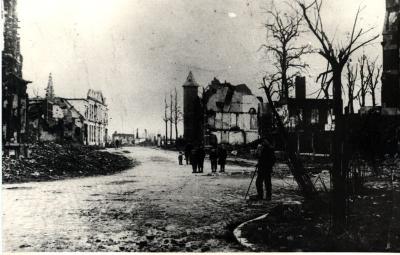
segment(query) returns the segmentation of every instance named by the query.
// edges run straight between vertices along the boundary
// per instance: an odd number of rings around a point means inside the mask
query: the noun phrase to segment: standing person
[[[197,171],[198,162],[197,161],[198,158],[197,153],[197,149],[195,148],[194,147],[191,151],[189,158],[190,156],[190,162],[192,166],[192,173],[196,173]]]
[[[211,163],[211,169],[214,174],[217,170],[217,164],[218,156],[216,148],[212,148],[209,154],[210,159]]]
[[[205,156],[205,151],[203,146],[200,146],[197,152],[198,164],[198,171],[199,173],[203,173],[204,162]]]
[[[257,193],[257,199],[263,199],[263,185],[265,185],[266,191],[266,200],[271,200],[272,190],[271,177],[273,165],[274,165],[276,160],[275,156],[274,151],[268,140],[264,139],[262,143],[262,147],[260,149],[257,166],[258,168],[256,183]]]
[[[223,147],[225,146],[221,146],[219,150],[218,155],[219,162],[218,162],[220,165],[220,172],[225,172],[225,163],[226,165],[227,152],[225,148]]]
[[[190,158],[191,150],[193,149],[191,144],[189,142],[187,145],[186,143],[185,150],[185,158],[186,164],[187,166],[190,162]]]
[[[183,158],[183,154],[180,150],[178,157],[179,165],[182,165]]]
[[[119,139],[115,140],[115,144],[116,148],[119,148],[119,140],[117,140]]]

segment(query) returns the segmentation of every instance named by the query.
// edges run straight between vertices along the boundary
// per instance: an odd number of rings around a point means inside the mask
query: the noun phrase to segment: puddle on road
[[[6,188],[4,189],[11,190],[29,190],[34,188],[32,187],[8,187],[10,188]]]
[[[117,195],[131,195],[135,194],[139,191],[142,191],[144,189],[137,189],[136,190],[120,193]]]
[[[118,185],[130,183],[134,183],[138,181],[134,180],[125,180],[123,181],[115,181],[107,183],[106,185]]]
[[[150,161],[155,162],[174,162],[170,160],[170,159],[162,157],[156,156],[152,156],[151,158],[150,156]]]
[[[137,201],[137,198],[131,198],[133,199],[127,198],[111,198],[109,199],[105,199],[105,201],[115,201],[126,202],[133,201]]]

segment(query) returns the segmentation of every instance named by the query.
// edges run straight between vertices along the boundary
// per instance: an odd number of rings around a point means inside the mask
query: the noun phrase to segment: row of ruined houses
[[[233,85],[227,82],[221,82],[215,78],[205,88],[203,92],[199,94],[199,85],[195,80],[192,73],[190,72],[183,86],[184,92],[184,141],[195,144],[219,144],[242,145],[250,144],[262,137],[269,137],[279,149],[279,135],[276,131],[276,124],[268,104],[260,97],[255,96],[246,84]],[[283,118],[283,122],[293,138],[299,152],[322,153],[329,153],[330,148],[329,140],[333,127],[332,115],[333,101],[329,99],[320,99],[306,98],[305,77],[297,77],[295,83],[297,96],[276,102],[276,107]]]
[[[186,142],[196,145],[209,145],[226,144],[240,146],[252,144],[262,138],[267,138],[274,146],[276,150],[285,151],[285,144],[277,127],[276,119],[272,115],[270,104],[263,102],[263,98],[255,96],[246,84],[233,85],[227,82],[221,82],[215,78],[199,93],[200,86],[195,80],[192,73],[190,72],[183,86],[184,94],[184,138]],[[282,97],[273,103],[288,133],[289,143],[299,153],[329,155],[332,151],[332,140],[335,127],[335,117],[333,113],[333,99],[306,98],[306,78],[298,76],[294,82],[295,96],[287,98]],[[399,108],[394,107],[364,107],[356,114],[346,114],[345,119],[348,126],[346,131],[349,144],[354,147],[354,151],[362,151],[365,146],[364,140],[374,136],[380,152],[395,153],[400,145],[400,115]]]
[[[107,140],[108,110],[104,97],[100,91],[89,90],[85,98],[67,98],[55,97],[51,75],[47,89],[46,98],[28,98],[27,87],[31,81],[24,80],[22,71],[23,67],[23,57],[20,50],[19,22],[16,10],[17,0],[3,0],[2,12],[4,18],[2,62],[2,155],[11,156],[29,155],[29,144],[36,141],[76,142],[85,145],[95,145],[104,146]]]
[[[86,145],[106,146],[108,133],[108,109],[104,98],[101,92],[90,89],[87,94],[86,98],[67,98],[57,97],[47,94],[45,98],[36,97],[29,100],[28,115],[29,141],[35,141],[71,142]]]

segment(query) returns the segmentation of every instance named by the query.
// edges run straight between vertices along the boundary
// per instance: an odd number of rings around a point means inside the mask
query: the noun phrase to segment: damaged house
[[[206,115],[205,120],[205,128],[207,133],[216,137],[218,143],[237,144],[244,144],[255,141],[259,138],[258,125],[258,115],[261,102],[262,104],[262,99],[258,98],[252,94],[251,90],[244,84],[237,85],[235,86],[227,82],[221,83],[218,79],[214,78],[210,85],[206,87],[203,97]]]
[[[331,135],[334,128],[333,103],[333,99],[326,99],[306,98],[306,81],[305,77],[296,77],[295,82],[295,98],[290,97],[286,100],[276,102],[276,106],[285,126],[289,132],[289,137],[291,142],[299,153],[308,153],[329,154],[331,149]],[[277,149],[281,149],[279,139],[279,134],[275,131],[273,135]]]
[[[84,118],[66,99],[57,97],[53,99],[43,98],[34,98],[30,100],[29,107],[29,114],[30,136],[32,140],[39,141],[51,141],[62,142],[66,141],[79,143],[83,143],[84,138],[83,129]]]
[[[30,100],[29,107],[29,125],[31,128],[30,136],[32,140],[37,141],[73,142],[85,145],[90,145],[105,146],[107,140],[108,110],[101,92],[89,90],[86,98],[63,98],[54,96],[53,81],[50,73],[49,82],[46,91],[46,98],[34,98]]]
[[[262,99],[255,96],[245,84],[235,85],[226,82],[222,83],[215,77],[204,90],[202,95],[199,95],[198,87],[200,87],[195,81],[191,72],[190,72],[184,86],[184,138],[186,142],[197,144],[203,143],[207,144],[214,143],[222,143],[235,145],[251,143],[259,138],[259,127],[258,122],[260,110],[263,106]]]

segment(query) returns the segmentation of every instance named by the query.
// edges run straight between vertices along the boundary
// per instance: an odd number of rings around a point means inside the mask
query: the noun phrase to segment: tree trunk
[[[347,166],[343,157],[344,145],[344,132],[343,109],[342,111],[343,104],[341,94],[342,83],[341,82],[341,71],[340,67],[333,67],[333,72],[334,104],[333,108],[335,119],[335,126],[334,135],[332,143],[333,151],[332,149],[333,166],[331,171],[332,181],[332,191],[333,201],[332,205],[333,227],[334,233],[341,233],[344,231],[346,220],[346,172]]]
[[[174,123],[175,127],[175,136],[176,138],[174,139],[178,139],[178,133],[177,122]]]
[[[165,124],[165,142],[164,146],[166,147],[167,146],[168,136],[168,122],[166,119]]]
[[[172,126],[173,122],[172,124],[173,120],[173,97],[171,92],[170,99],[170,143],[172,146]]]
[[[372,99],[372,104],[374,108],[376,105],[376,99],[375,90],[373,89],[371,93]]]

